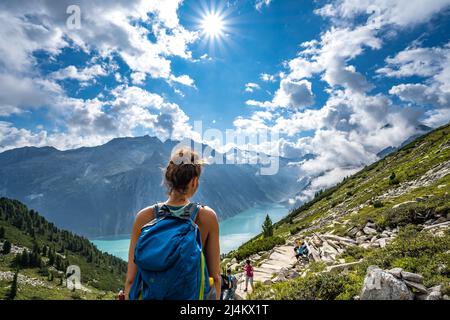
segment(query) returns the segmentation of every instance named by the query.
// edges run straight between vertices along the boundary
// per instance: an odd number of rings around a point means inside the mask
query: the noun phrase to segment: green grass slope
[[[111,255],[100,251],[87,239],[64,230],[60,230],[33,210],[29,210],[26,206],[18,201],[0,197],[0,259],[0,299],[6,298],[11,290],[13,274],[18,270],[18,282],[16,299],[113,299],[116,292],[123,286],[127,264],[122,260]],[[67,289],[63,282],[65,272],[68,265],[76,265],[80,267],[81,275],[81,282],[85,290],[72,291]],[[11,243],[11,251],[7,253],[2,251],[5,242]]]

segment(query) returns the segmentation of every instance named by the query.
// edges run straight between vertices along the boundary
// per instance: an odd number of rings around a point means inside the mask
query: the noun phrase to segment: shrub
[[[266,251],[270,250],[276,246],[285,244],[285,239],[277,236],[271,236],[273,237],[262,238],[251,241],[246,243],[240,247],[233,253],[233,257],[240,261],[252,255],[261,251]]]
[[[253,293],[248,297],[251,299],[265,299],[288,300],[330,300],[350,298],[358,294],[360,290],[362,282],[360,278],[341,273],[324,273],[320,274],[310,274],[302,278],[298,278],[288,281],[274,284],[270,286],[270,290],[266,290],[268,286],[262,285],[256,287]]]
[[[384,206],[384,204],[380,201],[378,200],[373,203],[374,208],[380,208]]]
[[[389,179],[389,184],[392,185],[396,185],[400,183],[398,182],[400,182],[396,176],[395,172],[392,172],[392,173]]]
[[[430,207],[427,205],[415,203],[410,203],[395,208],[391,208],[384,211],[381,214],[376,220],[376,224],[382,229],[389,227],[394,228],[398,226],[405,226],[409,224],[416,224],[423,223],[428,215],[434,208]]]

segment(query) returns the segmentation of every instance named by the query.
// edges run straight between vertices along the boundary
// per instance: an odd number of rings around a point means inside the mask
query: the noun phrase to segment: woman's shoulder
[[[210,207],[205,205],[201,205],[199,210],[201,210],[198,212],[205,216],[209,216],[207,217],[212,218],[217,219],[217,215],[215,211],[211,208]]]
[[[211,223],[217,224],[218,222],[218,220],[216,212],[211,208],[205,205],[202,205],[199,210],[198,219],[203,222],[209,224],[213,224]]]
[[[153,206],[149,206],[140,210],[136,215],[135,220],[135,224],[143,226],[144,225],[153,219],[154,219],[154,213]]]

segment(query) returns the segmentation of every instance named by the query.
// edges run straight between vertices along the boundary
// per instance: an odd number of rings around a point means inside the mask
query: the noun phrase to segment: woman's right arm
[[[129,297],[129,291],[133,283],[134,278],[137,272],[137,267],[134,262],[134,252],[136,244],[141,232],[141,228],[148,222],[153,219],[153,210],[150,208],[146,208],[142,210],[137,214],[133,227],[130,239],[130,243],[128,257],[128,266],[125,284],[125,297],[128,301]]]

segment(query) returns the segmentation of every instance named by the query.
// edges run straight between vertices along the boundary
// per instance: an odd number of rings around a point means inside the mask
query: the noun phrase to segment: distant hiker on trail
[[[224,300],[234,300],[235,298],[235,292],[237,288],[237,280],[235,276],[231,273],[231,269],[228,269],[227,272],[228,283],[229,285],[227,290],[225,296]]]
[[[229,287],[229,283],[228,276],[224,273],[222,274],[221,275],[221,287],[220,300],[223,300],[223,296],[226,289],[227,290]]]
[[[294,248],[295,253],[295,257],[298,259],[301,257],[305,256],[308,254],[308,250],[306,244],[306,242],[301,242],[298,240],[297,239],[297,244]]]
[[[168,200],[143,209],[137,214],[131,235],[128,259],[128,268],[125,286],[125,299],[180,300],[190,300],[219,299],[221,290],[220,263],[219,230],[218,219],[213,209],[190,202],[189,199],[194,196],[199,186],[199,180],[203,165],[197,154],[189,149],[183,148],[173,153],[164,173],[165,183],[168,189]]]
[[[118,294],[118,300],[125,300],[125,294],[123,290],[120,290]]]
[[[245,277],[245,288],[244,292],[247,292],[248,288],[249,281],[253,292],[253,266],[251,265],[251,261],[247,259],[244,267]]]

